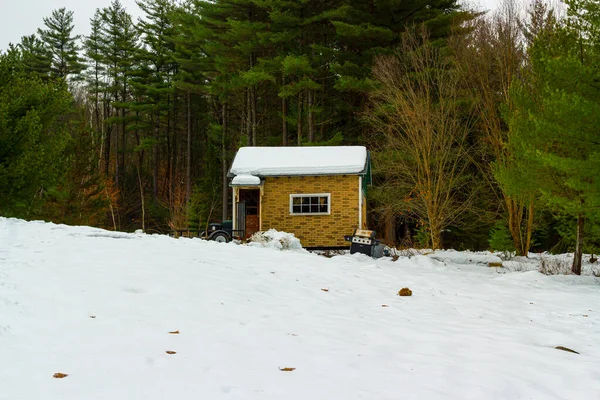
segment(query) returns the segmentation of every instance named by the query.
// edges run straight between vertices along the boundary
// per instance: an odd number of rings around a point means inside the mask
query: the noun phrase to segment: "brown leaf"
[[[402,288],[398,293],[399,296],[412,296],[412,291],[408,288]]]
[[[167,354],[172,355],[177,353],[174,351],[166,351]]]
[[[329,288],[322,288],[321,290],[324,292],[328,292],[329,290]]]
[[[382,304],[381,308],[382,307],[386,308],[390,306],[386,304]]]
[[[295,370],[296,368],[291,367],[287,367],[283,368],[279,367],[280,371],[287,372],[291,372]]]
[[[580,353],[571,349],[561,346],[558,346],[554,348],[560,350],[577,354],[581,354]]]
[[[60,379],[64,378],[68,376],[68,374],[60,373],[56,373],[52,376],[55,378]]]
[[[178,330],[174,331],[169,332],[169,334],[173,334],[175,335],[180,334],[180,331]]]
[[[97,317],[95,315],[91,315],[90,318],[94,319]]]

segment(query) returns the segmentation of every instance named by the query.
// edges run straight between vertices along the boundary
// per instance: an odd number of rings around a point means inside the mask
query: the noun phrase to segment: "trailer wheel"
[[[217,233],[210,239],[216,242],[222,243],[226,243],[230,241],[230,240],[229,236],[225,233]]]

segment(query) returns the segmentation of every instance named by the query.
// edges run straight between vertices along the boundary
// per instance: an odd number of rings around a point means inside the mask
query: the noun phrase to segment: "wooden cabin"
[[[295,234],[305,248],[328,248],[349,247],[343,235],[350,235],[358,228],[366,228],[366,187],[371,181],[370,157],[366,148],[361,146],[330,146],[326,147],[245,147],[240,149],[236,155],[229,173],[233,190],[233,230],[245,232],[246,238],[258,231],[274,229]]]

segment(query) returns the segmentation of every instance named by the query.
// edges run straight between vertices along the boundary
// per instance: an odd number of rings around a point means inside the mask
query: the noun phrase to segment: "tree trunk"
[[[315,126],[313,106],[314,104],[314,93],[311,89],[308,92],[308,139],[309,143],[314,141]]]
[[[527,208],[525,208],[524,203],[518,201],[509,196],[505,196],[505,203],[508,220],[508,225],[517,255],[526,256],[528,255],[531,244],[531,239],[533,227],[534,215],[534,199],[530,200]],[[523,227],[523,218],[525,213],[527,213],[527,222],[525,227]],[[526,232],[522,232],[524,228]]]
[[[160,123],[159,114],[158,110],[155,116],[154,127],[154,134],[156,142],[153,146],[153,154],[154,158],[153,163],[153,197],[155,200],[158,196],[158,187],[159,157],[159,150],[158,146]]]
[[[141,221],[142,227],[142,231],[146,232],[145,231],[145,200],[143,187],[140,170],[140,166],[138,163],[137,171],[138,179],[140,194],[141,207],[142,215]]]
[[[120,180],[124,176],[125,168],[125,157],[127,138],[125,133],[126,131],[125,113],[125,109],[123,107],[121,110],[121,119],[122,117],[121,126],[121,150],[119,154],[120,165],[119,168]]]
[[[251,125],[252,127],[251,113],[251,93],[250,88],[247,89],[246,102],[246,130],[247,142],[247,146],[251,146],[252,144],[252,132]]]
[[[228,214],[228,190],[227,167],[226,140],[226,138],[228,127],[228,110],[227,103],[224,103],[222,107],[223,118],[222,129],[222,221],[227,220]]]
[[[257,115],[256,94],[256,90],[254,86],[252,86],[251,91],[251,118],[252,127],[251,125],[252,131],[252,146],[257,146]]]
[[[531,241],[533,228],[534,216],[534,201],[532,198],[529,203],[527,211],[528,211],[528,217],[526,229],[526,241],[524,251],[524,255],[527,257],[529,253],[529,250],[531,246]]]
[[[190,202],[189,201],[191,197],[191,95],[189,91],[187,94],[187,149],[186,172],[186,201]]]
[[[302,100],[303,102],[302,95],[301,91],[298,95],[298,103],[297,108],[298,106],[297,117],[297,145],[300,146],[302,145],[302,133],[303,129],[302,110],[303,107]]]
[[[386,212],[385,219],[385,240],[387,244],[392,245],[396,245],[396,222],[395,213],[391,212]]]
[[[109,176],[110,150],[111,144],[111,134],[112,129],[108,128],[105,130],[104,143],[104,176],[107,177]]]
[[[115,149],[116,153],[115,160],[115,172],[114,170],[115,185],[118,190],[120,187],[120,172],[121,174],[120,167],[120,144],[119,129],[119,125],[115,123],[110,125],[115,126]],[[114,92],[115,97],[115,101],[118,101],[118,91]],[[118,109],[115,110],[115,114],[118,118],[119,113]]]
[[[573,264],[572,268],[572,272],[577,275],[581,275],[582,267],[582,258],[584,239],[584,216],[581,212],[578,216],[577,226],[576,245]]]
[[[404,220],[404,224],[403,241],[406,243],[408,243],[412,241],[411,237],[410,228],[409,224],[407,219]]]
[[[287,97],[282,97],[282,143],[283,147],[288,145],[288,125],[287,121],[288,111]],[[285,86],[286,82],[285,75],[282,75],[282,86]]]

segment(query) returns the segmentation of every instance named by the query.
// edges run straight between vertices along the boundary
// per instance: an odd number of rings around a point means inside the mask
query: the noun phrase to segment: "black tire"
[[[210,237],[210,240],[221,243],[227,243],[231,240],[229,236],[225,233],[221,232],[219,232]]]

